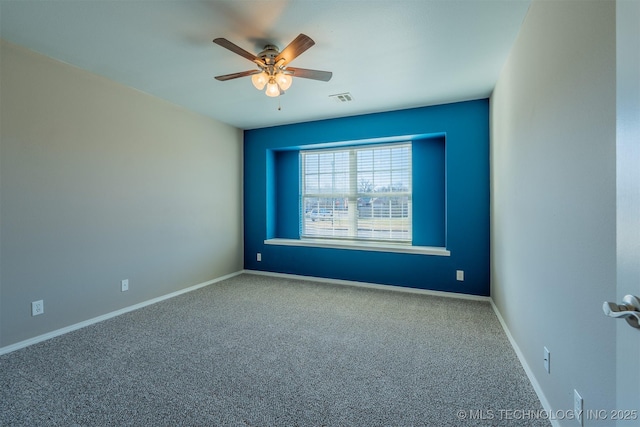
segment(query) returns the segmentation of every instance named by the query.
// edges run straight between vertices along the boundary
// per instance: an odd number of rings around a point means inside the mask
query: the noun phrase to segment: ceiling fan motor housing
[[[272,65],[275,63],[275,59],[279,54],[280,53],[278,47],[274,45],[266,45],[263,51],[258,54],[257,56],[264,60],[264,62],[268,65]]]

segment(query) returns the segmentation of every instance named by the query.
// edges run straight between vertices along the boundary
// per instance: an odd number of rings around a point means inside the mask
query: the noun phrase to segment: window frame
[[[317,243],[342,241],[341,245],[375,245],[382,247],[411,246],[413,241],[412,182],[412,160],[413,140],[400,140],[389,143],[362,144],[353,146],[300,150],[299,193],[299,239],[306,241],[312,240]],[[329,170],[321,165],[321,157],[331,155]],[[313,159],[305,160],[310,156],[317,156],[315,170],[306,170]],[[389,207],[375,205],[376,200],[389,200]],[[316,185],[308,185],[307,179],[316,180]],[[381,155],[387,155],[387,159],[375,160]],[[328,209],[331,214],[327,215],[320,212]],[[314,198],[315,207],[307,202]],[[326,221],[329,217],[331,224],[327,228]],[[370,200],[363,205],[361,200]],[[367,188],[361,188],[364,181]],[[314,210],[318,214],[313,217]],[[320,204],[324,198],[325,204]]]

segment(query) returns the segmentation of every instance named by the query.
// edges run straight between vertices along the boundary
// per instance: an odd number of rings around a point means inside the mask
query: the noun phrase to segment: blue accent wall
[[[244,198],[245,228],[244,241],[246,269],[295,274],[489,296],[489,100],[480,100],[250,130],[244,132]],[[276,237],[297,238],[299,230],[299,149],[340,144],[345,141],[392,140],[405,135],[414,135],[413,151],[414,161],[414,245],[445,246],[451,253],[450,257],[441,256],[290,246],[265,245],[263,240]],[[456,270],[465,270],[465,282],[456,282]],[[257,262],[255,255],[262,252],[262,262]]]
[[[282,238],[298,239],[300,232],[299,222],[300,218],[300,199],[299,195],[300,177],[300,156],[298,150],[275,151],[276,163],[275,161],[276,190],[275,197],[270,198],[270,204],[275,206],[276,224],[275,237]]]
[[[425,246],[446,247],[446,241],[446,135],[435,135],[430,137],[414,139],[412,146],[412,180],[413,184],[412,205],[412,231],[413,239],[412,244],[416,246]]]

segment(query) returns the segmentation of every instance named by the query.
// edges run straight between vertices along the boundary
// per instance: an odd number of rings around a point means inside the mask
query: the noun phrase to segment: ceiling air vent
[[[349,93],[343,93],[339,94],[329,95],[329,98],[333,100],[338,103],[344,103],[353,101],[353,96]]]

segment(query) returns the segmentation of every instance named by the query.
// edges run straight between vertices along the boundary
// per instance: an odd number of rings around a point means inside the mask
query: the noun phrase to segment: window
[[[339,239],[388,242],[411,244],[412,238],[412,209],[411,160],[412,144],[407,142],[385,145],[374,145],[345,148],[301,151],[301,207],[300,234],[302,238],[327,239]]]

